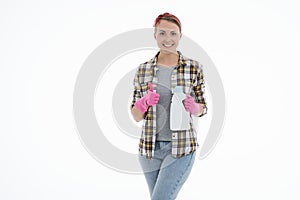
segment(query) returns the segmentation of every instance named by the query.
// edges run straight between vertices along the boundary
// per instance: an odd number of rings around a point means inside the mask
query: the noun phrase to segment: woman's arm
[[[200,116],[204,114],[204,109],[206,105],[204,104],[202,104],[198,103],[200,108],[199,112],[198,112],[193,115],[198,116]]]
[[[131,113],[135,121],[138,122],[144,119],[145,115],[144,117],[145,114],[135,107],[135,102],[142,98],[141,93],[141,87],[138,80],[139,70],[139,68],[137,68],[134,78],[133,83],[134,87],[132,99],[131,105],[130,107]]]
[[[194,116],[198,116],[200,117],[206,114],[207,112],[206,99],[205,101],[204,94],[205,87],[204,83],[203,68],[203,66],[201,64],[197,63],[197,67],[199,71],[198,70],[197,77],[197,84],[193,87],[195,95],[195,102],[199,104],[200,106],[200,111]]]
[[[138,122],[144,119],[144,113],[143,113],[138,109],[134,106],[131,108],[131,113],[135,121]]]

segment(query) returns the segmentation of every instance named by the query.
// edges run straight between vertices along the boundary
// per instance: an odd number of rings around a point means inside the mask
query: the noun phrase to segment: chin
[[[160,51],[164,53],[169,54],[175,53],[178,51],[175,49],[169,49],[161,48]]]

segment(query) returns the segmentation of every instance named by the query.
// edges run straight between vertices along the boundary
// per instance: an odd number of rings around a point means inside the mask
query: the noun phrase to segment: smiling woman
[[[175,199],[181,188],[187,179],[191,171],[195,158],[195,152],[198,146],[195,128],[192,122],[192,115],[201,117],[206,113],[206,102],[204,98],[204,82],[202,70],[202,65],[196,61],[183,56],[181,52],[176,50],[182,36],[181,29],[181,22],[177,17],[169,13],[164,13],[156,18],[154,25],[154,37],[160,50],[150,61],[143,63],[137,68],[134,80],[134,88],[131,106],[131,112],[135,120],[139,121],[143,120],[139,149],[140,154],[139,159],[142,168],[147,182],[151,198],[156,200]],[[178,86],[183,93],[183,110],[188,116],[189,123],[181,124],[177,125],[182,129],[170,130],[170,113],[171,101],[174,91]],[[179,111],[175,115],[176,118],[182,119],[184,113]],[[174,117],[174,112],[171,116]]]
[[[157,42],[159,49],[160,47],[161,52],[169,54],[176,54],[176,49],[180,40],[182,35],[180,29],[180,27],[172,22],[167,20],[161,19],[155,26],[155,32],[154,36]]]

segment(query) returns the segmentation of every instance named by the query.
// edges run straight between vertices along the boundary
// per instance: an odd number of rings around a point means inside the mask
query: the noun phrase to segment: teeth
[[[174,45],[172,44],[168,45],[164,44],[163,45],[163,46],[168,47],[170,47]]]

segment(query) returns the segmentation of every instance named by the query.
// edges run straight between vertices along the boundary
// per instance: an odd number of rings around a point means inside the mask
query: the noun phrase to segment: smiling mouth
[[[175,45],[173,44],[168,44],[170,45],[164,44],[162,44],[164,47],[169,48],[173,46]]]

